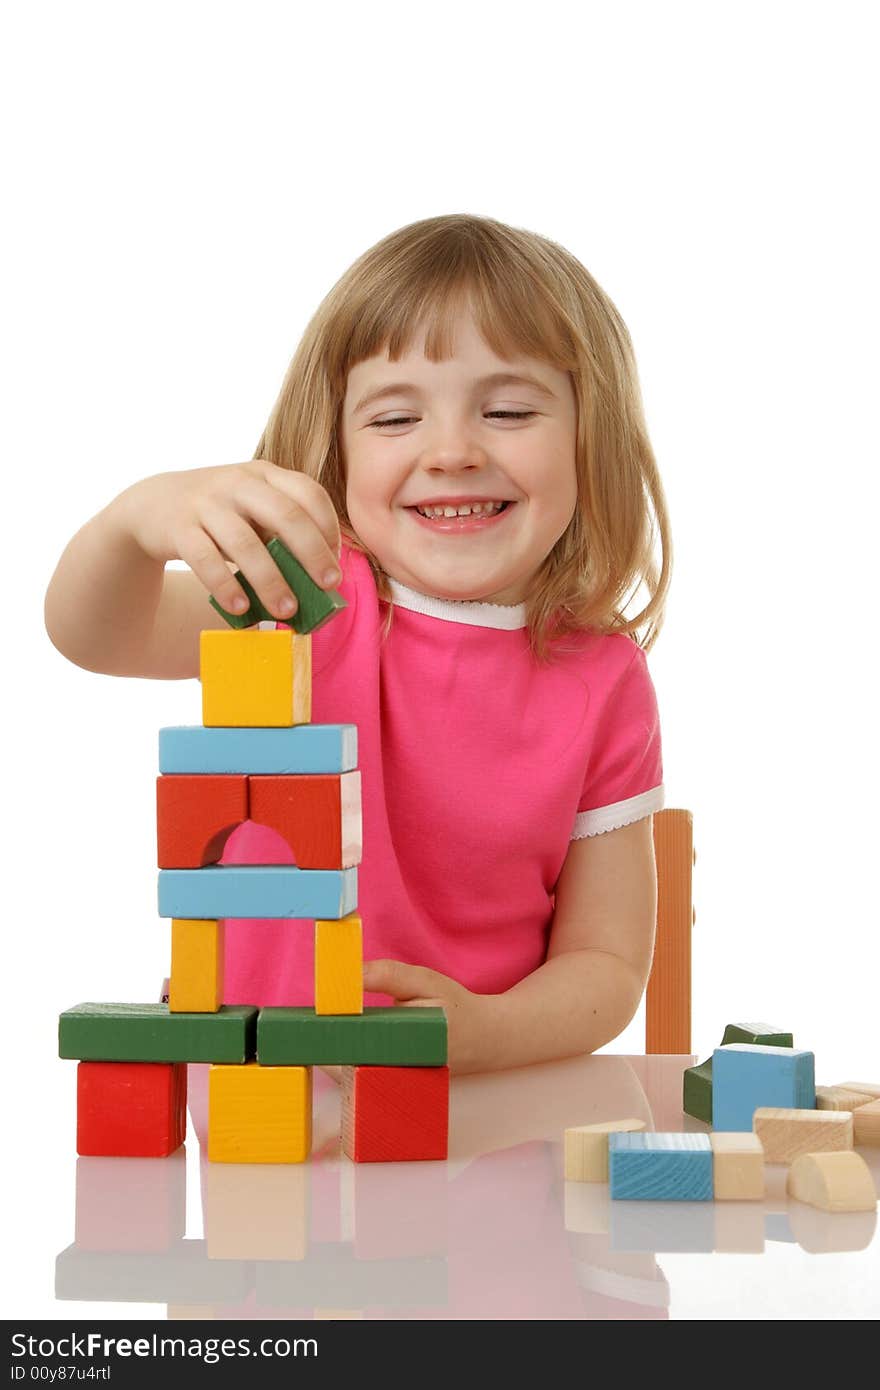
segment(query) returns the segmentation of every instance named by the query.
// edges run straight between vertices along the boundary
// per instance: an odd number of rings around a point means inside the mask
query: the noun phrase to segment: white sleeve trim
[[[604,833],[635,822],[663,808],[665,796],[663,783],[634,797],[598,808],[578,813],[575,818],[571,839],[579,839]]]

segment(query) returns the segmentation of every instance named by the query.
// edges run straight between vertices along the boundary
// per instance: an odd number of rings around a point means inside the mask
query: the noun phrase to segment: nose
[[[437,424],[423,451],[422,462],[426,470],[455,473],[485,466],[488,460],[485,449],[477,440],[464,422],[451,422],[444,426]]]

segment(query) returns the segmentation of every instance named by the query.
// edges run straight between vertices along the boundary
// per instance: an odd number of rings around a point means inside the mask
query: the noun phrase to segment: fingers
[[[425,967],[409,965],[395,960],[375,960],[364,963],[363,986],[370,991],[388,994],[400,1002],[417,1002],[428,996],[436,996],[441,982],[450,983],[442,975]]]
[[[177,548],[181,557],[208,591],[228,612],[245,613],[251,601],[228,567],[223,555],[209,535],[200,527],[191,527],[178,539]]]
[[[306,474],[283,468],[266,461],[253,461],[260,468],[260,474],[268,485],[290,497],[312,520],[322,535],[334,558],[339,554],[341,543],[341,534],[338,517],[331,499],[323,486]],[[298,556],[307,567],[305,560]]]

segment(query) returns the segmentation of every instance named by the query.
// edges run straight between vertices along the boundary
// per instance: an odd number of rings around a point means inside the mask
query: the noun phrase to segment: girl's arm
[[[477,995],[437,972],[392,961],[369,962],[365,967],[365,988],[389,993],[404,1003],[442,1002],[447,1011],[449,1026],[449,1065],[457,1073],[510,1068],[595,1051],[616,1037],[633,1018],[646,986],[652,962],[657,900],[652,816],[617,830],[572,841],[556,887],[555,909],[546,962],[504,994]]]
[[[54,645],[73,662],[90,670],[116,675],[180,679],[199,675],[199,630],[227,625],[206,600],[210,594],[228,611],[245,611],[249,601],[231,571],[240,568],[269,610],[283,620],[296,611],[296,601],[263,541],[277,534],[320,586],[332,589],[341,577],[336,560],[340,541],[339,522],[326,489],[307,475],[259,459],[246,463],[154,475],[130,487],[80,529],[67,546],[52,577],[45,599],[45,626]],[[182,558],[191,572],[165,571],[167,562]]]

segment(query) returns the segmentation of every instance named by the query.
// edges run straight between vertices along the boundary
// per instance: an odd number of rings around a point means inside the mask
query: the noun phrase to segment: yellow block
[[[203,725],[207,727],[287,727],[309,723],[311,719],[311,634],[300,635],[290,630],[264,631],[258,630],[202,630],[200,641]]]
[[[172,919],[172,957],[169,999],[169,1012],[218,1012],[223,1001],[224,965],[224,925],[223,921],[190,919]]]
[[[312,1076],[310,1067],[290,1066],[265,1066],[251,1062],[243,1065],[213,1064],[209,1071],[208,1122],[208,1160],[214,1162],[239,1163],[300,1163],[308,1160],[311,1148],[312,1110]]]
[[[315,922],[315,1013],[321,1015],[350,1015],[363,1013],[363,953],[361,917],[353,913],[339,920],[319,920]]]

